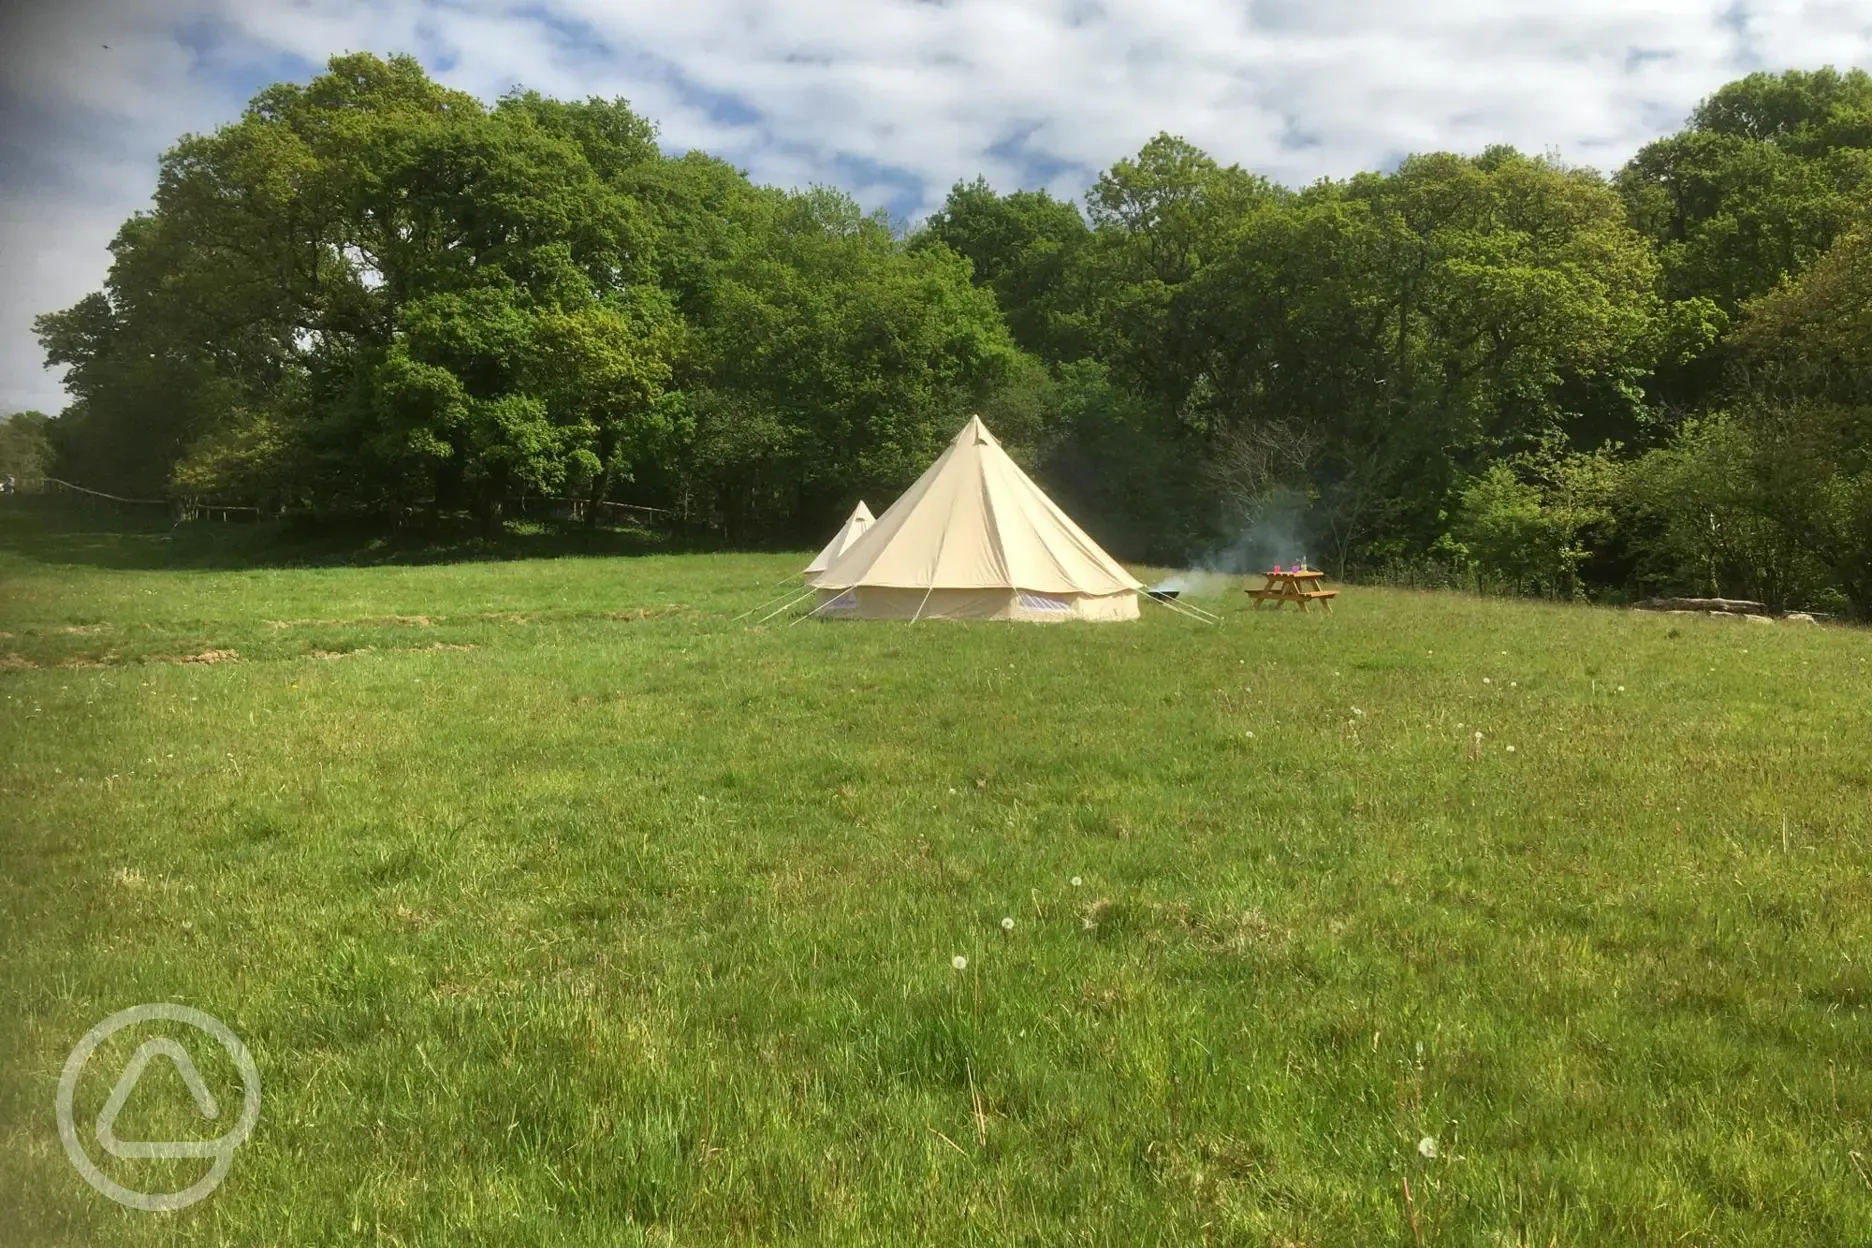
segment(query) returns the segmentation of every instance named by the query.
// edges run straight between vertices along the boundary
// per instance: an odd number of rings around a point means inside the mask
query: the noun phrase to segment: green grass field
[[[269,567],[255,538],[66,530],[0,513],[0,1244],[661,1244],[1832,1245],[1872,1243],[1872,635],[1349,588],[1333,618],[1249,612],[1240,593],[1206,600],[1227,618],[1212,628],[1154,609],[1135,625],[730,623],[803,555],[650,556]],[[66,1053],[105,1014],[150,1000],[194,1005],[226,1021],[254,1052],[264,1085],[260,1125],[214,1196],[176,1214],[124,1211],[86,1187],[60,1150],[52,1105]],[[172,1105],[173,1073],[118,1122],[125,1139],[219,1133]],[[80,1083],[78,1122],[91,1123],[137,1035],[120,1032]],[[206,1163],[122,1161],[109,1173],[160,1191],[192,1183]],[[238,1105],[238,1080],[209,1061],[210,1084]]]

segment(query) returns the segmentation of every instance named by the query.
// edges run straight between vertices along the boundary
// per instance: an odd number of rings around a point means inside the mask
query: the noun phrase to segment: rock
[[[1818,622],[1812,614],[1804,612],[1794,612],[1781,617],[1784,623],[1812,626],[1817,626]]]
[[[1750,617],[1739,614],[1716,610],[1705,611],[1707,618],[1737,622]]]
[[[1765,615],[1751,615],[1753,614],[1739,617],[1750,623],[1765,625],[1771,625],[1775,622],[1772,618]]]

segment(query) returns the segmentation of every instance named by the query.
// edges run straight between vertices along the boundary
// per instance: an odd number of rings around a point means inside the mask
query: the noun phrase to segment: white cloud
[[[28,331],[33,313],[67,305],[102,282],[115,225],[147,201],[159,152],[182,133],[234,117],[253,89],[345,50],[413,51],[444,81],[489,98],[519,83],[561,96],[622,95],[660,123],[666,146],[704,148],[742,165],[763,182],[844,184],[871,205],[927,211],[954,180],[983,172],[998,186],[1037,185],[1076,195],[1099,170],[1163,129],[1288,183],[1384,165],[1407,151],[1507,143],[1609,168],[1682,118],[1701,96],[1748,69],[1872,63],[1872,18],[1863,0],[1586,0],[1418,0],[948,0],[699,0],[670,4],[639,0],[288,0],[69,0],[31,16],[0,16],[0,405],[57,406],[61,400]]]

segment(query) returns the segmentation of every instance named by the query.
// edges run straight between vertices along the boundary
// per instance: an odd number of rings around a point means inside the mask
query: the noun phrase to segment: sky
[[[1611,171],[1649,140],[1678,128],[1697,102],[1725,82],[1757,69],[1872,66],[1872,0],[1205,0],[7,0],[0,8],[0,411],[63,406],[58,375],[45,369],[30,321],[102,287],[116,227],[149,202],[160,154],[179,137],[233,120],[254,92],[273,81],[309,79],[329,56],[346,51],[415,54],[437,79],[490,100],[518,85],[561,97],[622,96],[658,124],[667,150],[707,149],[772,185],[834,184],[910,222],[938,205],[953,182],[983,174],[1000,190],[1039,186],[1076,199],[1103,169],[1164,131],[1290,185],[1392,165],[1411,151],[1477,151],[1497,141]]]

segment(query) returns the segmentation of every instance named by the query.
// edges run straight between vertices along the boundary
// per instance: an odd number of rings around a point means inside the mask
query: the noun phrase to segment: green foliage
[[[1645,146],[1619,174],[1618,185],[1636,227],[1655,245],[1662,268],[1661,292],[1671,301],[1707,300],[1728,317],[1809,265],[1865,212],[1872,188],[1872,77],[1857,69],[1842,73],[1831,70],[1757,73],[1723,87],[1698,108],[1683,131]],[[1717,403],[1725,387],[1725,353],[1712,337],[1704,349],[1667,360],[1649,386],[1657,400],[1681,411]]]
[[[1121,160],[1101,176],[1088,195],[1089,214],[1097,230],[1091,312],[1098,327],[1097,351],[1121,382],[1173,409],[1180,407],[1199,380],[1189,365],[1191,324],[1176,303],[1184,288],[1227,250],[1240,223],[1287,196],[1284,191],[1236,166],[1224,167],[1180,138],[1162,134],[1146,143],[1135,159]]]
[[[598,406],[546,388],[557,380],[550,350],[533,346],[541,325],[618,304],[605,330],[626,335],[618,350],[653,355],[669,347],[656,310],[634,294],[651,232],[634,202],[604,185],[574,140],[573,105],[540,119],[541,102],[522,96],[492,111],[430,82],[413,60],[346,56],[306,87],[282,85],[261,93],[238,124],[185,140],[165,157],[154,212],[120,232],[108,291],[40,324],[51,360],[71,364],[80,407],[73,436],[142,451],[145,474],[160,473],[180,489],[319,504],[404,505],[428,494],[494,511],[506,490],[562,483],[587,424],[615,439],[654,398],[668,360],[641,365],[616,402]],[[157,371],[168,375],[160,392],[148,380]]]
[[[1533,591],[1568,600],[1585,596],[1580,570],[1615,526],[1614,504],[1624,468],[1607,453],[1579,454],[1551,445],[1492,464],[1462,491],[1458,516],[1451,532],[1457,553],[1469,560],[1485,582],[1503,585],[1518,593]]]
[[[622,480],[741,537],[805,516],[817,524],[863,490],[888,492],[907,483],[964,413],[1030,367],[1015,349],[989,295],[969,284],[967,265],[945,250],[907,249],[841,192],[769,193],[706,158],[664,159],[650,126],[620,101],[563,103],[519,93],[490,108],[431,83],[412,60],[340,57],[313,83],[263,91],[239,123],[184,142],[166,157],[154,213],[125,225],[108,291],[40,323],[50,359],[74,368],[73,458],[108,468],[82,441],[133,448],[147,485],[320,507],[472,507],[496,525],[509,496],[574,490],[597,504]],[[152,412],[149,383],[164,368],[166,404]]]
[[[742,540],[782,527],[794,515],[829,524],[859,496],[892,493],[908,484],[956,429],[958,413],[982,407],[1027,368],[997,311],[992,293],[970,284],[968,263],[946,248],[902,247],[881,219],[866,216],[848,196],[824,189],[771,199],[750,226],[746,243],[694,261],[693,348],[683,402],[697,433],[679,466],[696,507]]]
[[[956,183],[942,208],[930,216],[914,245],[942,244],[970,260],[974,282],[993,290],[1016,344],[1049,360],[1068,361],[1082,359],[1091,351],[1093,326],[1085,308],[1090,271],[1088,249],[1094,237],[1076,207],[1040,191],[1016,191],[1004,197],[996,195],[983,178],[971,183]]]
[[[1552,545],[1543,513],[1541,492],[1537,486],[1521,480],[1508,464],[1493,464],[1461,495],[1462,509],[1455,534],[1461,544],[1458,549],[1489,574],[1506,580],[1517,592],[1551,565]]]
[[[1671,445],[1652,451],[1634,465],[1623,508],[1650,525],[1643,544],[1644,574],[1666,587],[1739,593],[1777,605],[1831,605],[1834,598],[1859,614],[1872,613],[1872,315],[1872,239],[1855,231],[1842,237],[1800,277],[1751,302],[1730,341],[1736,365],[1731,409],[1688,422]]]
[[[44,476],[53,456],[53,449],[49,433],[51,418],[39,411],[19,411],[0,419],[0,476],[12,476],[20,486],[35,483]]]
[[[1697,109],[1684,132],[1648,144],[1621,173],[1619,183],[1637,225],[1658,244],[1669,298],[1710,297],[1730,313],[1813,261],[1862,210],[1872,174],[1872,77],[1858,69],[1842,74],[1826,68],[1817,72],[1757,73],[1724,87]]]
[[[1178,561],[1238,546],[1271,513],[1342,576],[1446,561],[1466,546],[1480,575],[1560,597],[1717,581],[1789,601],[1831,595],[1866,604],[1866,411],[1872,409],[1864,217],[1872,187],[1872,78],[1859,71],[1752,75],[1713,94],[1680,133],[1648,146],[1614,180],[1497,145],[1474,156],[1420,153],[1393,169],[1290,191],[1163,133],[1098,176],[1081,208],[1045,193],[963,181],[909,238],[840,191],[761,188],[720,159],[660,152],[654,127],[621,100],[558,101],[519,91],[489,106],[434,83],[412,59],[339,56],[311,83],[267,88],[234,125],[184,139],[163,159],[153,211],[123,225],[106,289],[38,322],[49,362],[66,365],[73,401],[47,435],[67,474],[109,490],[243,498],[294,511],[472,509],[495,529],[509,500],[547,491],[597,506],[622,494],[742,542],[822,538],[858,497],[888,501],[974,411],[1093,529],[1127,552]],[[1620,487],[1616,530],[1597,501],[1575,505],[1575,467],[1644,464]],[[1718,466],[1716,446],[1738,450],[1747,469]]]
[[[1482,158],[1428,157],[1409,160],[1393,175],[1364,175],[1345,185],[1325,184],[1247,218],[1229,251],[1191,285],[1189,363],[1197,379],[1185,417],[1214,432],[1277,426],[1306,430],[1315,444],[1307,470],[1321,500],[1317,518],[1344,566],[1362,549],[1406,556],[1432,547],[1461,478],[1516,448],[1572,437],[1586,449],[1633,431],[1641,408],[1637,385],[1660,333],[1654,262],[1599,177],[1497,150]]]
[[[1093,359],[1062,365],[1053,392],[1053,412],[1038,470],[1064,507],[1090,529],[1091,534],[1118,556],[1174,563],[1206,544],[1211,536],[1202,494],[1190,488],[1190,461],[1180,438],[1156,405],[1116,383],[1107,367]]]
[[[1764,473],[1768,451],[1749,424],[1730,413],[1720,412],[1688,421],[1669,445],[1651,450],[1629,465],[1616,505],[1626,530],[1640,537],[1639,581],[1646,589],[1671,594],[1742,597],[1762,601],[1774,607],[1819,605],[1826,586],[1825,569],[1772,517]]]
[[[1746,320],[1736,336],[1742,415],[1759,450],[1757,476],[1761,488],[1759,511],[1780,526],[1793,546],[1828,570],[1829,579],[1861,615],[1872,615],[1872,232],[1857,230],[1842,236],[1808,271],[1748,306]]]

